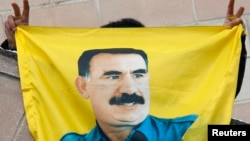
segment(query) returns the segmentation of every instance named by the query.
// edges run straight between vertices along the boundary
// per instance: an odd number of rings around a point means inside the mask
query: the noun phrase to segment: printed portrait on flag
[[[92,108],[94,112],[97,121],[96,126],[89,134],[82,135],[75,133],[67,133],[62,139],[62,141],[82,140],[95,141],[106,139],[107,140],[105,133],[109,133],[110,128],[114,128],[111,130],[118,130],[112,132],[121,132],[120,129],[125,128],[131,128],[131,134],[129,134],[127,139],[144,141],[151,140],[181,140],[185,132],[198,116],[196,115],[191,115],[183,117],[179,117],[174,119],[167,119],[159,118],[149,115],[150,96],[148,68],[148,61],[147,54],[142,50],[130,48],[109,48],[107,49],[94,49],[85,51],[80,57],[78,61],[78,71],[79,75],[76,80],[75,83],[79,91],[85,99],[90,99]]]
[[[221,26],[185,27],[139,28],[68,28],[21,26],[17,28],[16,36],[18,55],[18,64],[25,110],[29,129],[35,139],[39,141],[50,140],[60,140],[65,141],[81,139],[86,140],[110,139],[107,134],[116,129],[129,128],[128,139],[134,140],[138,138],[148,140],[166,140],[202,141],[207,140],[207,124],[226,124],[230,122],[236,89],[240,57],[242,44],[241,39],[243,32],[242,26],[236,26],[231,29]]]

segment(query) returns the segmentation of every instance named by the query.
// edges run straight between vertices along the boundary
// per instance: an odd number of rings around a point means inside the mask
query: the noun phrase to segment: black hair
[[[130,48],[106,48],[104,49],[95,49],[84,51],[80,57],[79,56],[78,65],[78,72],[80,76],[88,77],[90,70],[90,62],[92,58],[96,55],[101,53],[118,54],[137,54],[141,56],[144,60],[148,71],[148,61],[147,54],[142,50]]]
[[[103,28],[121,28],[132,27],[130,28],[135,27],[144,27],[144,25],[140,22],[132,18],[124,18],[118,21],[112,22],[111,22],[100,27]]]
[[[86,77],[87,77],[89,73],[89,69],[90,65],[89,64],[91,60],[93,57],[94,56],[100,53],[120,54],[137,54],[141,56],[145,61],[148,70],[148,59],[146,54],[144,51],[131,48],[110,48],[108,49],[94,49],[83,52],[78,61],[78,71],[79,75]],[[118,21],[112,22],[111,22],[100,27],[103,28],[123,28],[130,27],[128,28],[137,27],[144,27],[144,25],[140,22],[132,18],[124,18]]]

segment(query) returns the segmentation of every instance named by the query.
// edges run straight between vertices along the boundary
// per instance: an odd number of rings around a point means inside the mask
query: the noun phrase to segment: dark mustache
[[[136,93],[131,94],[125,93],[121,93],[123,94],[119,97],[115,97],[111,98],[109,102],[111,106],[112,105],[122,105],[126,103],[134,103],[132,102],[140,104],[144,104],[145,102],[143,97],[136,94]]]

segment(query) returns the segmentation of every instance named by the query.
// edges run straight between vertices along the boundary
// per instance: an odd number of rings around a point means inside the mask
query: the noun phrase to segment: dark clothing
[[[236,92],[235,98],[236,98],[240,91],[242,85],[243,77],[244,79],[245,67],[247,57],[247,53],[245,43],[246,36],[244,33],[241,37],[242,48],[241,52],[240,61],[238,74],[238,78]]]
[[[10,49],[9,49],[8,40],[6,39],[1,45],[2,48],[8,50],[12,50]]]

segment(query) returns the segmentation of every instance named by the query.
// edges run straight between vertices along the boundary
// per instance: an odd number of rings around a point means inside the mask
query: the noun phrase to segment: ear
[[[77,88],[80,93],[85,99],[89,98],[89,95],[87,94],[86,87],[86,83],[87,83],[85,78],[81,76],[78,76],[75,81],[75,84]]]

